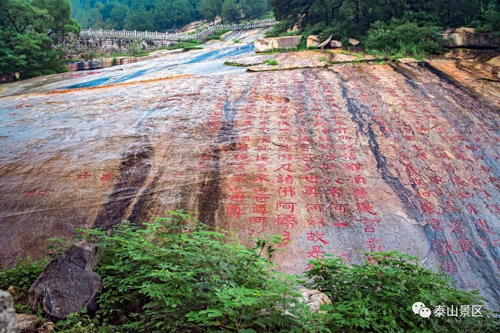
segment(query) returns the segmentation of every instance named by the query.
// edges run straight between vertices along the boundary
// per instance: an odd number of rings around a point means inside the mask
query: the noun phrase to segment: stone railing
[[[137,31],[115,30],[91,29],[82,29],[80,35],[82,37],[107,37],[141,39],[153,39],[174,41],[181,40],[187,40],[191,39],[202,40],[212,35],[217,31],[224,30],[246,30],[273,26],[277,22],[274,20],[262,20],[243,24],[221,25],[214,25],[196,34],[176,33],[165,33],[159,32]]]

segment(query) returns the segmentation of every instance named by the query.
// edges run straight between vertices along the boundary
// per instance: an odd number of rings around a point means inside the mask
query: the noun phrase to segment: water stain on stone
[[[144,185],[148,176],[151,166],[151,161],[154,155],[154,150],[152,146],[149,142],[143,142],[136,150],[129,152],[122,158],[119,170],[119,177],[113,190],[107,201],[103,206],[92,226],[94,228],[101,228],[107,231],[127,217],[126,214],[127,209],[132,202],[139,191]]]
[[[356,104],[353,99],[348,96],[348,89],[344,83],[340,82],[343,97],[346,101],[348,111],[352,116],[352,120],[358,125],[359,133],[363,134],[368,140],[370,149],[377,163],[377,169],[382,176],[382,178],[387,185],[392,189],[404,206],[408,214],[416,221],[421,221],[422,217],[420,213],[420,209],[421,203],[414,193],[405,187],[401,182],[399,178],[391,174],[385,158],[380,151],[376,135],[372,128],[372,124],[365,119],[361,110]],[[366,112],[370,115],[368,108],[366,108]]]

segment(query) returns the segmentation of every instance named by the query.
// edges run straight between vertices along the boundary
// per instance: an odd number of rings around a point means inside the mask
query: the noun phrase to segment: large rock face
[[[8,292],[0,290],[0,333],[15,333],[19,332],[16,320],[16,316],[14,307],[13,298]]]
[[[252,244],[251,237],[279,234],[283,242],[274,258],[282,271],[299,273],[309,268],[307,260],[331,254],[351,263],[359,261],[359,251],[399,251],[420,256],[423,265],[450,275],[463,288],[479,289],[494,307],[500,300],[500,145],[500,100],[498,88],[492,81],[478,80],[469,72],[457,68],[454,61],[437,60],[429,64],[341,65],[320,69],[305,69],[218,76],[196,76],[127,83],[102,87],[2,98],[0,130],[0,219],[0,265],[13,266],[17,255],[24,254],[39,257],[45,253],[46,239],[50,237],[73,238],[75,228],[111,228],[124,219],[137,223],[149,221],[169,210],[197,211],[199,219],[206,223],[235,231],[244,244]],[[85,275],[83,264],[53,263],[62,269],[70,264]],[[97,285],[97,278],[86,280],[90,289]]]
[[[283,49],[294,48],[299,44],[301,36],[287,36],[285,37],[281,37],[263,38],[255,40],[254,44],[255,48],[255,52],[259,53],[266,52],[270,51],[274,49]]]
[[[29,290],[29,300],[32,311],[36,311],[39,307],[51,318],[58,320],[63,318],[72,313],[79,311],[91,301],[101,286],[101,280],[98,274],[92,272],[99,259],[96,246],[84,243],[78,243],[70,248],[65,254],[54,259],[50,262],[42,273]]]
[[[474,28],[449,28],[444,32],[443,37],[446,41],[445,46],[453,48],[460,47],[471,48],[475,48],[494,49],[500,47],[500,35],[495,36],[487,32],[476,34]]]

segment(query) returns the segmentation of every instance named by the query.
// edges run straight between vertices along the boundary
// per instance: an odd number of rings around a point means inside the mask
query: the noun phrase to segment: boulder
[[[328,296],[320,291],[316,290],[301,289],[302,296],[305,302],[309,307],[311,310],[311,312],[315,313],[320,312],[320,306],[323,304],[332,304],[332,303]]]
[[[330,43],[330,47],[333,48],[341,48],[342,46],[342,42],[337,40],[332,40]]]
[[[34,312],[38,306],[52,319],[59,320],[72,313],[79,311],[93,299],[101,285],[101,280],[98,274],[92,271],[99,261],[99,255],[96,245],[85,243],[78,243],[73,246],[64,254],[52,260],[32,286],[28,292],[30,306]]]
[[[0,290],[0,332],[4,333],[15,333],[19,332],[18,326],[16,320],[16,316],[15,312],[13,299],[11,295],[7,292]]]
[[[266,52],[270,51],[274,49],[281,49],[294,48],[299,44],[301,36],[288,36],[284,37],[263,38],[255,40],[254,44],[255,48],[255,52],[259,53],[260,52]]]
[[[322,48],[330,43],[331,40],[333,36],[331,35],[319,45],[318,44],[318,48]]]
[[[500,47],[500,36],[494,36],[487,32],[476,34],[474,28],[448,28],[442,35],[445,41],[444,44],[447,47],[452,48],[463,47],[470,48],[493,49]]]
[[[351,45],[354,46],[358,46],[361,42],[358,40],[352,38],[348,38],[350,39],[348,40]]]
[[[488,62],[490,65],[500,67],[500,56],[498,57],[496,57],[488,61]]]
[[[23,314],[16,314],[16,319],[18,324],[18,328],[21,333],[26,332],[32,332],[37,331],[37,325],[38,327],[40,325],[40,321],[37,315],[33,314],[27,314],[21,313]]]
[[[307,39],[307,47],[317,47],[319,46],[321,42],[318,36],[316,35],[310,35]]]

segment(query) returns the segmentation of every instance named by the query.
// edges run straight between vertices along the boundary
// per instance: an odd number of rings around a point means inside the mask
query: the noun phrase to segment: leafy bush
[[[25,260],[19,259],[15,267],[8,270],[0,271],[0,290],[6,290],[12,285],[14,289],[14,299],[16,312],[20,313],[31,312],[28,303],[28,292],[32,284],[33,284],[43,271],[46,265],[47,261],[44,260],[40,261],[34,261],[29,258]]]
[[[333,332],[343,331],[354,332],[497,332],[500,328],[498,321],[483,309],[482,313],[484,317],[467,317],[457,320],[453,317],[433,317],[426,319],[412,312],[412,303],[421,302],[431,309],[438,306],[480,305],[482,300],[476,292],[467,292],[451,287],[451,280],[446,276],[421,267],[416,258],[396,252],[390,253],[365,253],[366,259],[363,263],[350,266],[338,258],[317,259],[311,262],[313,266],[305,275],[311,280],[306,284],[308,288],[321,290],[332,299],[333,305],[324,307],[327,312],[328,328]]]
[[[264,61],[263,62],[263,63],[271,66],[275,66],[278,65],[278,60],[274,59],[270,60],[272,59],[268,59]]]
[[[220,40],[222,35],[226,34],[226,33],[231,31],[232,30],[224,29],[226,30],[221,30],[217,31],[212,35],[206,38],[206,41],[213,40]]]
[[[98,53],[97,52],[92,50],[92,51],[89,52],[88,57],[91,61],[92,60],[99,57]]]
[[[285,33],[286,33],[290,26],[290,23],[286,21],[282,21],[277,23],[269,30],[264,34],[264,37],[276,37],[280,36]]]
[[[279,332],[306,332],[305,322],[306,309],[297,302],[297,290],[293,287],[298,281],[290,276],[274,271],[272,263],[261,255],[266,252],[272,254],[272,248],[266,241],[260,240],[256,249],[248,249],[238,243],[237,239],[227,232],[212,230],[182,212],[171,212],[171,217],[158,219],[140,228],[126,221],[109,234],[96,230],[89,230],[87,236],[100,240],[99,244],[103,250],[102,260],[97,271],[103,279],[103,289],[100,296],[98,315],[105,319],[103,325],[112,331],[123,330],[135,332],[195,332],[219,331],[258,332],[266,331]]]
[[[116,57],[113,57],[112,61],[111,66],[115,66],[118,65],[118,61]]]
[[[490,1],[486,9],[481,9],[481,19],[471,24],[477,27],[477,32],[491,32],[496,35],[500,34],[500,5],[495,3],[494,1]]]
[[[442,53],[444,49],[438,42],[442,31],[440,27],[430,25],[420,26],[415,22],[399,19],[392,19],[389,24],[384,23],[380,21],[375,22],[367,33],[364,43],[365,48],[369,51],[379,51],[386,52],[391,55],[400,54],[404,56],[414,56],[421,57],[429,54]]]

